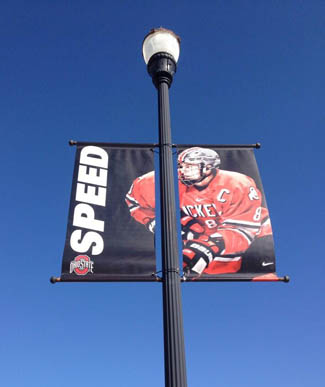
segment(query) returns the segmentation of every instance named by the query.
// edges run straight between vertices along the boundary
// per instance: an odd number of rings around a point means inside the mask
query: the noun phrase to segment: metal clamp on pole
[[[162,282],[162,277],[158,276],[157,274],[162,272],[163,271],[160,271],[152,273],[152,276],[156,278],[155,279],[158,281],[156,282]]]
[[[180,279],[181,281],[182,279],[182,275],[181,277],[179,268],[170,268],[168,269],[164,271],[163,270],[164,278],[163,276],[162,281],[164,280],[165,276],[169,274],[169,273],[173,273],[177,274],[177,275]]]
[[[174,272],[178,274],[179,274],[179,268],[169,268],[169,269],[164,271],[164,273],[170,272]]]

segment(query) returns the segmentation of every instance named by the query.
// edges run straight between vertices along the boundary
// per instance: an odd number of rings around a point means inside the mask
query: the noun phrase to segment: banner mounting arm
[[[77,141],[70,139],[69,144],[70,146],[85,145],[95,145],[102,146],[119,147],[123,147],[127,148],[132,147],[141,147],[139,148],[146,147],[161,148],[164,146],[169,146],[173,148],[190,148],[196,146],[206,148],[238,148],[242,149],[246,148],[250,148],[261,149],[261,143],[257,142],[253,144],[177,144],[166,142],[161,144],[155,143],[117,143],[95,142],[91,142]]]

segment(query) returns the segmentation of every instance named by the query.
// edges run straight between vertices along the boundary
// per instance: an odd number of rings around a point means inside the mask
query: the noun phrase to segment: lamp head
[[[148,33],[144,39],[142,48],[143,56],[144,60],[147,65],[149,61],[152,56],[158,53],[166,53],[172,56],[176,64],[179,58],[180,50],[180,37],[176,35],[173,31],[161,27],[159,28],[153,29]]]
[[[149,72],[156,87],[162,82],[166,82],[170,86],[172,82],[174,73],[176,72],[176,64],[178,60],[180,51],[180,39],[173,31],[160,27],[162,28],[152,29],[144,39],[142,49],[144,60],[147,65],[148,72]]]

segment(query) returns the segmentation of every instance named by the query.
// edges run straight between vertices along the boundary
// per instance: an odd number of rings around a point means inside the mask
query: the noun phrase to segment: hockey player
[[[219,153],[211,149],[195,147],[182,151],[178,158],[179,196],[181,211],[181,220],[183,244],[183,265],[185,272],[190,272],[194,274],[218,274],[238,272],[242,266],[242,256],[256,239],[272,234],[267,208],[262,207],[262,196],[253,179],[243,174],[219,169],[220,163]],[[154,232],[155,218],[154,171],[136,179],[127,194],[126,199],[131,215],[139,222],[143,223],[150,231]],[[269,272],[275,268],[268,267]]]

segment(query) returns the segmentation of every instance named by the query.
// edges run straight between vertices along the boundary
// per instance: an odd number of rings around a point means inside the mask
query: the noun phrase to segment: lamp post
[[[163,296],[164,341],[165,377],[165,387],[187,387],[183,326],[180,283],[179,257],[178,252],[176,214],[171,135],[169,100],[169,91],[175,72],[180,50],[180,38],[171,31],[161,28],[151,30],[144,40],[143,45],[143,55],[149,73],[158,92],[159,134],[160,161],[161,241],[162,246]]]

